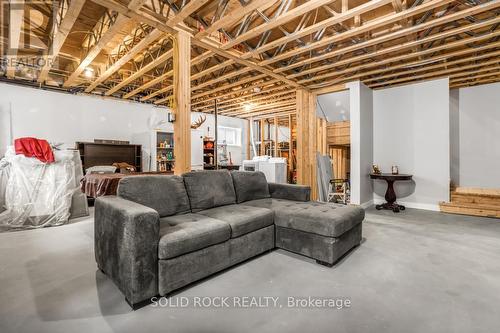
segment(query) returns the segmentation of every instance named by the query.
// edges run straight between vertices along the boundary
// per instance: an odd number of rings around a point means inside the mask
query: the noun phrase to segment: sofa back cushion
[[[266,179],[264,173],[260,172],[244,171],[234,171],[231,173],[233,180],[234,186],[236,194],[237,202],[240,203],[247,201],[268,198],[270,197],[269,187]]]
[[[185,185],[191,206],[191,211],[194,213],[202,210],[236,203],[236,197],[234,189],[232,177],[227,170],[221,170],[217,171],[196,171],[187,173],[183,175]]]
[[[171,175],[145,175],[143,176],[132,176],[123,178],[118,185],[117,195],[125,199],[138,203],[156,210],[159,214],[162,217],[186,213],[190,211],[189,201],[182,177]]]

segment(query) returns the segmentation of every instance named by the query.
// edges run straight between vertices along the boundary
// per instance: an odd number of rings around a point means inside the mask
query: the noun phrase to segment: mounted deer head
[[[201,116],[191,124],[191,129],[196,129],[200,127],[206,120],[206,116]]]

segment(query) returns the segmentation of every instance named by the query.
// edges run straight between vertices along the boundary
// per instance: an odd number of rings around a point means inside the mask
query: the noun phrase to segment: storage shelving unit
[[[216,156],[215,151],[216,147],[215,142],[213,139],[204,138],[203,143],[203,154],[204,170],[211,170],[216,169],[216,160],[215,162]]]
[[[156,132],[156,171],[172,171],[174,168],[175,159],[174,154],[174,137],[173,133],[169,132]]]

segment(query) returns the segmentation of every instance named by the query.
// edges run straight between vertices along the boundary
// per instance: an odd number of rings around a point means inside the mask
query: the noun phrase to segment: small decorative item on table
[[[391,168],[391,171],[393,175],[397,175],[399,174],[399,170],[397,165],[393,165]]]
[[[379,166],[375,164],[374,163],[372,167],[373,171],[373,174],[381,174],[381,172]]]

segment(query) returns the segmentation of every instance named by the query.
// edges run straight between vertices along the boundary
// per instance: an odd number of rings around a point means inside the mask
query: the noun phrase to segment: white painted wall
[[[464,187],[495,188],[500,188],[500,83],[495,83],[481,86],[462,88],[458,90],[459,102],[459,116],[453,129],[455,138],[459,136],[459,142],[455,144],[455,148],[452,152],[452,162],[451,169],[458,185]]]
[[[139,103],[85,95],[76,95],[8,84],[0,83],[0,146],[0,156],[3,156],[4,150],[10,140],[6,134],[10,129],[8,116],[10,107],[12,108],[12,126],[13,138],[29,136],[43,138],[51,142],[63,142],[65,148],[73,148],[76,141],[92,141],[96,139],[104,139],[127,140],[135,144],[134,139],[138,133],[144,133],[150,130],[148,123],[152,116],[167,118],[167,109]],[[240,163],[246,150],[243,146],[246,133],[245,127],[246,121],[241,119],[220,116],[218,125],[242,128],[242,147],[231,147],[234,163]],[[213,115],[207,115],[207,122],[200,128],[205,132],[209,125],[212,136],[214,132],[214,119]],[[173,125],[169,123],[158,129],[173,131]],[[193,113],[191,118],[195,119],[199,114]]]
[[[373,193],[372,184],[369,178],[373,162],[373,91],[357,80],[357,82],[348,83],[350,104],[350,113],[351,125],[350,129],[351,139],[351,203],[365,206],[369,206],[373,201]]]
[[[448,79],[441,79],[421,83],[374,91],[373,106],[374,121],[373,136],[373,161],[380,166],[383,172],[389,172],[392,164],[398,165],[400,173],[406,173],[413,174],[414,182],[398,182],[394,185],[399,202],[409,207],[435,210],[439,209],[438,202],[449,200],[450,162],[450,134],[449,130],[450,122],[450,107]],[[384,182],[374,181],[375,202],[382,202],[386,187]]]

